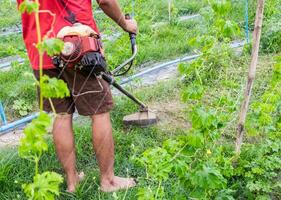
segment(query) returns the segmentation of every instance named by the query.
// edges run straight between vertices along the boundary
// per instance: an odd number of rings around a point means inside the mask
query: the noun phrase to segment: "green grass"
[[[140,28],[140,33],[138,37],[139,49],[137,64],[168,59],[185,54],[191,51],[186,40],[202,32],[202,26],[197,27],[195,22],[178,23],[176,20],[171,23],[153,29],[151,25],[156,22],[168,21],[167,4],[160,1],[138,1],[136,7],[136,18],[139,22]],[[116,97],[116,106],[112,114],[112,118],[116,148],[116,174],[126,176],[140,177],[140,182],[138,187],[125,193],[125,191],[116,193],[120,200],[126,195],[126,199],[136,199],[137,188],[154,184],[149,180],[145,180],[146,174],[144,168],[139,166],[130,158],[139,155],[148,148],[158,146],[166,139],[185,133],[185,129],[173,131],[168,128],[162,129],[157,126],[149,128],[125,128],[122,124],[121,116],[131,113],[137,110],[136,106],[125,97]],[[249,61],[249,54],[244,57],[238,58],[222,73],[217,74],[219,82],[211,87],[203,102],[208,105],[215,102],[219,104],[224,101],[231,101],[236,110],[230,113],[233,120],[224,128],[224,141],[233,144],[236,127],[237,116],[244,88]],[[98,191],[98,171],[96,161],[92,152],[90,121],[81,119],[75,123],[75,133],[78,159],[77,163],[79,170],[83,170],[87,175],[86,180],[80,185],[75,196],[65,193],[66,184],[61,188],[62,194],[59,199],[114,199],[113,194],[103,194]],[[23,199],[23,194],[20,184],[32,181],[33,163],[20,159],[15,149],[0,150],[0,199]],[[23,74],[27,71],[31,71],[27,64],[20,66],[15,66],[9,71],[0,73],[0,98],[8,108],[9,118],[16,117],[12,107],[14,101],[18,98],[35,105],[36,97],[35,86],[32,85],[32,79]],[[178,98],[178,94],[182,88],[182,83],[172,81],[139,90],[136,95],[146,102],[160,105],[164,102],[168,102]],[[271,72],[274,54],[261,55],[252,101],[256,101],[266,88]],[[107,54],[110,66],[114,66],[130,54],[128,36],[124,33],[116,42],[105,42]],[[48,153],[44,155],[40,163],[40,171],[48,170],[63,173],[57,160],[52,142],[50,140]],[[199,9],[199,4],[195,1],[175,1],[175,5],[178,10],[176,14],[196,13]],[[110,34],[121,30],[103,15],[98,15],[97,20],[101,29]],[[167,199],[173,199],[173,176],[165,185]],[[232,16],[237,16],[237,20],[243,21],[243,9],[238,9],[244,5],[236,0],[237,12]],[[8,45],[17,45],[19,40],[8,39],[2,45],[3,49]],[[131,9],[129,1],[121,1],[128,13]],[[222,106],[212,105],[224,109],[227,114],[229,109]],[[217,96],[224,96],[226,99],[218,99]],[[193,103],[186,105],[187,110]],[[6,52],[0,49],[0,54]],[[183,116],[186,111],[182,110]]]
[[[164,131],[156,127],[144,128],[139,128],[135,127],[129,128],[125,128],[122,124],[121,116],[131,113],[136,111],[136,106],[125,97],[117,97],[115,109],[112,113],[113,130],[116,146],[116,155],[115,170],[116,174],[124,176],[143,177],[145,176],[145,170],[133,162],[130,158],[135,155],[142,153],[145,149],[159,145],[166,139],[171,138],[183,132],[180,132],[171,134],[169,131]],[[99,192],[98,187],[99,174],[96,161],[92,150],[90,121],[82,117],[75,125],[75,133],[77,153],[77,165],[79,170],[83,170],[87,176],[78,189],[76,195],[71,195],[64,192],[66,185],[61,188],[62,194],[59,199],[113,199],[112,194],[106,194]],[[32,180],[32,175],[34,170],[33,163],[20,159],[15,149],[5,149],[0,151],[0,184],[1,188],[0,199],[6,200],[15,199],[23,199],[24,194],[21,189],[21,184]],[[148,87],[141,91],[137,91],[137,96],[145,101],[161,103],[163,101],[168,101],[174,97],[179,92],[180,86],[179,81],[169,81],[153,87]],[[54,147],[50,139],[49,146],[49,152],[44,155],[40,163],[40,171],[50,170],[63,174],[55,154]],[[126,199],[135,199],[137,188],[128,191]],[[117,192],[117,196],[121,198],[125,195],[125,191]],[[145,183],[140,183],[140,187]]]
[[[22,36],[21,34],[12,34],[14,35],[7,36],[0,38],[0,58],[8,57],[9,56],[18,55],[22,54],[26,52],[25,46],[23,41]]]
[[[25,64],[21,65],[14,63],[11,69],[7,71],[1,71],[0,76],[0,99],[4,105],[8,120],[14,120],[18,117],[20,117],[17,111],[16,111],[11,107],[14,105],[14,101],[17,100],[23,100],[26,104],[31,105],[35,110],[36,104],[36,90],[35,83],[32,77],[32,76],[26,74],[28,73],[32,73],[32,71],[28,63],[23,63]]]
[[[3,0],[1,1],[0,12],[0,25],[1,29],[4,28],[6,28],[20,23],[20,15],[17,10],[17,5],[15,1],[7,0]]]
[[[198,21],[191,21],[180,23],[174,21],[170,24],[168,23],[162,26],[153,28],[152,25],[157,22],[167,21],[168,5],[167,3],[162,1],[156,2],[151,0],[147,1],[136,2],[136,18],[139,23],[140,32],[137,39],[138,41],[139,52],[136,60],[135,65],[141,65],[145,63],[170,59],[189,53],[191,49],[187,44],[187,40],[200,32],[197,28]],[[24,71],[28,70],[28,65],[27,63],[22,67],[16,67],[8,72],[1,73],[0,78],[1,87],[0,94],[0,99],[3,101],[10,119],[14,119],[18,117],[17,112],[12,107],[16,98],[22,99],[30,105],[36,105],[35,100],[35,88],[30,80],[23,77]],[[122,36],[115,41],[104,41],[105,44],[106,54],[110,69],[113,68],[130,56],[130,47],[128,33],[123,33]],[[0,58],[11,55],[22,54],[26,52],[20,35],[5,37],[0,38]],[[112,35],[117,32],[122,32],[122,30],[111,20],[103,14],[97,14],[95,17],[100,28],[105,34]],[[190,4],[183,0],[177,1],[175,5],[178,9],[189,9]],[[120,1],[127,13],[131,11],[130,4],[131,1],[123,0]],[[95,4],[93,9],[96,9]]]
[[[115,170],[116,174],[124,176],[130,175],[139,179],[139,184],[137,188],[132,189],[127,192],[123,191],[115,193],[120,200],[126,195],[126,199],[136,199],[137,189],[148,185],[153,186],[153,182],[145,179],[146,175],[145,169],[135,163],[132,158],[140,156],[144,150],[161,145],[163,141],[181,134],[185,134],[187,130],[181,129],[174,131],[170,130],[169,127],[163,129],[158,126],[154,126],[149,128],[125,128],[122,124],[122,116],[136,111],[137,107],[124,96],[115,97],[115,107],[112,113],[112,117],[113,129],[116,146],[116,166]],[[96,161],[92,150],[90,120],[85,118],[80,118],[75,124],[75,133],[77,152],[77,165],[79,170],[83,170],[87,175],[85,181],[82,182],[75,195],[65,193],[66,184],[64,183],[61,189],[61,195],[60,199],[64,200],[69,199],[114,199],[113,194],[104,194],[99,191],[99,174]],[[0,182],[1,190],[0,199],[23,199],[23,193],[21,189],[21,184],[32,181],[32,176],[34,169],[34,165],[26,160],[20,159],[15,149],[6,149],[0,151]],[[217,75],[223,77],[217,85],[221,85],[220,87],[215,87],[216,83],[209,91],[203,103],[207,105],[211,102],[216,102],[217,96],[226,96],[228,100],[236,102],[235,108],[239,108],[239,106],[244,87],[249,57],[247,56],[237,59],[236,65],[229,66],[223,74]],[[171,102],[180,96],[179,93],[182,88],[182,84],[179,80],[164,82],[135,91],[134,88],[127,88],[132,91],[145,102],[159,105],[159,110],[163,102]],[[266,86],[267,80],[271,77],[272,59],[273,55],[261,57],[256,81],[254,91],[253,101],[255,101],[263,91]],[[61,174],[63,173],[56,157],[54,147],[50,139],[49,146],[49,152],[45,154],[40,162],[40,171],[48,170],[57,172]],[[224,128],[224,141],[233,144],[235,132],[235,121],[237,121],[237,112],[234,112],[232,122]],[[166,190],[166,199],[172,199],[173,195],[173,176],[164,186]],[[193,104],[186,104],[187,109]],[[180,111],[184,116],[185,110]],[[225,109],[221,106],[220,109]]]

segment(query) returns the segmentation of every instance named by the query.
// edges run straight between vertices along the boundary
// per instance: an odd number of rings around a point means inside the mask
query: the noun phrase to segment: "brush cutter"
[[[132,51],[132,56],[127,60],[111,72],[101,72],[102,78],[107,82],[118,90],[129,98],[135,103],[140,106],[140,108],[139,112],[129,115],[128,115],[123,118],[123,122],[126,126],[127,125],[148,126],[157,123],[157,117],[155,113],[149,110],[148,106],[146,105],[126,90],[122,87],[115,81],[114,76],[120,76],[124,75],[129,72],[133,64],[133,62],[137,54],[136,35],[131,33],[129,34],[131,43]],[[131,16],[127,15],[126,16],[127,19]],[[125,67],[128,66],[127,68]]]
[[[114,77],[121,76],[127,74],[131,68],[134,60],[137,54],[136,35],[131,33],[129,34],[131,43],[132,51],[132,56],[118,67],[112,71],[107,71],[106,64],[100,39],[99,35],[90,27],[82,24],[75,21],[72,26],[67,26],[61,29],[56,36],[64,42],[64,48],[62,52],[52,58],[54,64],[58,69],[62,70],[66,67],[70,67],[88,72],[89,76],[93,75],[101,77],[107,82],[140,106],[140,111],[136,113],[131,115],[125,116],[123,120],[125,125],[132,125],[147,126],[153,124],[157,122],[157,118],[155,114],[149,110],[147,106],[134,96],[122,87],[115,81]],[[130,15],[126,15],[126,19],[130,19]]]

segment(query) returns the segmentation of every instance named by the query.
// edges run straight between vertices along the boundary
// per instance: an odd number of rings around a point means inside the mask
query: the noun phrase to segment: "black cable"
[[[125,75],[129,72],[133,64],[133,60],[130,64],[130,65],[124,72],[116,74],[113,75],[116,77],[117,77]]]

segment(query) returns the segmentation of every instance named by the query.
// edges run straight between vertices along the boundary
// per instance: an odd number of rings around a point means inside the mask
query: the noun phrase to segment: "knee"
[[[60,122],[60,123],[64,122],[68,122],[72,121],[73,115],[71,114],[57,114],[55,118],[55,122]]]
[[[91,117],[93,121],[98,120],[103,120],[109,118],[110,118],[110,116],[109,112],[105,112],[107,113],[103,113],[92,115]]]

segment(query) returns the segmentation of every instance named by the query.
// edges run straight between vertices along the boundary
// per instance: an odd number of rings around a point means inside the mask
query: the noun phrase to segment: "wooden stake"
[[[256,71],[258,60],[260,42],[262,26],[263,18],[263,14],[264,10],[265,0],[258,0],[257,10],[256,13],[255,26],[253,34],[253,43],[251,59],[251,63],[249,67],[248,78],[248,79],[244,93],[244,100],[240,110],[239,121],[237,129],[236,144],[236,154],[239,155],[241,151],[241,147],[243,140],[243,136],[245,127],[245,123],[250,100],[254,81],[256,73]]]

